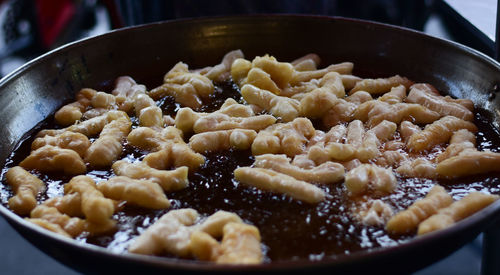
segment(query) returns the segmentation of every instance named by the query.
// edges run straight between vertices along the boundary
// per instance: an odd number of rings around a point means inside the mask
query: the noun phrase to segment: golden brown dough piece
[[[87,151],[85,158],[85,161],[94,167],[102,167],[109,166],[121,155],[123,148],[122,141],[129,134],[131,127],[131,122],[129,118],[122,117],[112,121],[104,127],[100,134],[99,138],[94,141]]]
[[[56,112],[54,117],[56,122],[57,123],[62,126],[68,126],[75,123],[82,118],[83,113],[87,108],[90,105],[92,97],[98,92],[92,89],[84,88],[79,91],[76,95],[76,101],[72,103],[66,105],[62,107]]]
[[[449,141],[453,133],[461,129],[466,129],[472,132],[477,132],[477,127],[471,122],[460,119],[453,116],[446,116],[438,120],[433,123],[426,126],[423,131],[414,134],[408,139],[407,146],[411,151],[419,152],[427,150],[438,144],[445,143]]]
[[[38,194],[45,191],[45,183],[38,178],[19,166],[16,166],[11,168],[6,172],[5,177],[7,184],[11,186],[14,193],[14,196],[9,199],[8,202],[9,208],[16,213],[20,215],[26,215],[30,213],[33,208],[38,204],[36,198]]]
[[[28,169],[35,169],[44,172],[61,172],[67,175],[76,175],[86,173],[86,167],[81,157],[75,151],[68,149],[64,149],[50,145],[46,145],[34,151],[19,164],[22,167]]]
[[[52,223],[44,219],[34,218],[26,218],[26,220],[39,226],[50,231],[69,238],[72,238],[72,236],[70,235],[63,229],[57,224]]]
[[[451,178],[455,178],[463,176],[480,174],[495,171],[499,171],[500,167],[500,153],[497,153],[489,151],[478,151],[474,149],[465,149],[456,156],[451,157],[437,164],[436,169],[436,173],[443,176]]]
[[[150,180],[144,179],[134,179],[123,176],[117,176],[101,182],[97,185],[98,190],[105,196],[112,199],[125,201],[128,203],[142,207],[153,209],[165,209],[170,207],[170,203],[159,184]]]
[[[465,129],[461,129],[453,133],[448,146],[445,151],[440,154],[436,157],[436,162],[439,163],[451,157],[456,156],[466,149],[476,149],[476,139],[475,135],[471,132]]]
[[[60,213],[56,208],[43,205],[39,205],[32,210],[30,216],[34,219],[41,219],[51,223],[59,225],[64,231],[72,237],[75,237],[79,235],[84,231],[86,227],[85,220],[79,218],[73,217],[73,218],[65,214]]]
[[[250,148],[258,133],[253,130],[243,129],[236,129],[232,130],[223,130],[207,132],[196,134],[191,137],[189,141],[189,145],[194,151],[199,153],[208,152],[227,150],[232,148],[238,150],[246,150]]]
[[[427,218],[437,213],[441,209],[450,205],[453,201],[452,197],[450,196],[442,186],[436,185],[431,188],[427,195],[422,199],[415,202],[407,209],[398,213],[387,222],[386,229],[388,231],[395,234],[403,234],[411,232],[417,229],[418,225]]]
[[[31,146],[31,150],[35,150],[46,145],[51,145],[59,147],[65,149],[69,149],[73,150],[78,153],[82,157],[84,157],[87,150],[91,144],[89,140],[84,134],[67,131],[62,133],[55,136],[51,136],[47,135],[43,137],[39,137],[34,140]]]
[[[104,197],[102,193],[97,189],[94,180],[87,176],[76,176],[69,181],[64,187],[65,194],[79,193],[81,197],[81,209],[87,220],[98,225],[108,226],[112,222],[111,217],[115,210],[115,207],[113,201]]]
[[[454,202],[449,206],[438,211],[438,213],[433,215],[421,223],[418,228],[418,235],[428,234],[427,233],[446,228],[463,219],[468,217],[489,205],[498,199],[498,196],[479,192],[472,192],[460,200]]]
[[[297,118],[291,122],[274,124],[259,132],[252,145],[252,154],[257,155],[268,153],[284,153],[291,157],[305,152],[305,146],[308,140],[315,134],[315,130],[310,120],[306,118]]]
[[[446,97],[440,95],[433,92],[434,88],[429,85],[431,84],[422,84],[421,83],[412,85],[408,97],[406,98],[406,102],[417,103],[439,113],[441,116],[445,116],[450,115],[467,121],[471,121],[474,119],[474,115],[471,110],[469,110],[467,106],[473,105],[472,101],[468,100],[469,102],[464,104],[463,101],[465,100],[455,100],[448,96]]]
[[[349,95],[355,92],[362,90],[374,95],[378,94],[382,94],[388,92],[391,88],[396,86],[403,85],[408,89],[413,83],[413,82],[404,77],[398,76],[400,75],[396,75],[388,78],[368,79],[364,79],[356,83],[353,89],[350,90]]]
[[[252,186],[262,190],[280,193],[308,203],[317,203],[325,199],[326,193],[321,189],[311,184],[294,178],[285,174],[273,171],[273,170],[261,168],[242,167],[235,169],[234,173],[235,179],[246,185]]]
[[[167,192],[172,191],[184,189],[188,186],[188,167],[184,166],[169,171],[154,169],[145,164],[141,162],[134,163],[130,163],[125,160],[116,161],[111,167],[117,176],[125,176],[134,179],[146,179],[156,183],[161,186],[163,190]]]
[[[285,155],[264,154],[255,157],[254,167],[270,169],[293,177],[298,180],[309,182],[321,183],[326,184],[338,182],[344,178],[344,167],[340,164],[332,162],[325,162],[318,166],[313,167],[309,169],[304,169],[296,166],[290,163],[290,159]]]

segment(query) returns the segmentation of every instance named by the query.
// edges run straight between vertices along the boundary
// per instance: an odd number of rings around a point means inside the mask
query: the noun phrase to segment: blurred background
[[[364,19],[406,27],[466,45],[493,57],[495,53],[495,32],[497,4],[496,0],[294,0],[163,0],[147,0],[141,1],[125,0],[0,0],[0,79],[28,61],[69,42],[101,34],[114,29],[160,21],[207,16],[217,16],[264,13],[310,14],[315,15],[339,16]],[[45,255],[23,239],[0,217],[0,264],[2,274],[76,274],[76,273]],[[481,252],[481,235],[476,240],[445,259],[416,273],[416,275],[445,274],[480,274]]]

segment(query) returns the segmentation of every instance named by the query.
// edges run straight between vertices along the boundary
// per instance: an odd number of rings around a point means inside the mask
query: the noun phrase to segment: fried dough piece
[[[193,125],[193,129],[195,133],[200,133],[204,132],[221,130],[242,129],[254,130],[257,131],[265,128],[275,123],[276,122],[276,118],[270,115],[260,115],[248,117],[232,117],[228,115],[220,113],[212,113],[197,119]]]
[[[92,89],[84,88],[79,91],[76,95],[76,101],[72,103],[66,105],[62,107],[56,112],[54,117],[57,124],[64,126],[68,126],[73,124],[82,118],[84,112],[90,104],[92,97],[98,92]]]
[[[57,135],[51,136],[47,135],[43,137],[39,137],[34,140],[31,146],[31,150],[36,150],[41,147],[48,145],[56,146],[65,149],[70,149],[78,153],[80,157],[84,157],[87,150],[91,144],[89,140],[84,134],[67,131]]]
[[[170,207],[170,203],[159,184],[147,179],[134,179],[123,176],[117,176],[101,182],[97,185],[98,190],[105,196],[112,199],[125,201],[130,204],[136,205],[141,207],[153,209],[165,209]]]
[[[44,205],[39,205],[32,210],[30,216],[34,219],[41,219],[51,223],[59,225],[63,231],[70,235],[73,238],[81,234],[85,229],[85,220],[79,218],[73,217],[73,218],[65,214],[60,213],[55,207],[51,207]]]
[[[241,89],[241,93],[246,102],[250,104],[254,104],[260,107],[269,112],[276,117],[281,118],[284,122],[288,122],[294,119],[299,116],[300,106],[299,101],[291,98],[286,97],[278,96],[266,90],[261,89],[250,84],[245,84]]]
[[[135,80],[128,76],[119,76],[115,81],[115,87],[112,93],[115,97],[115,100],[118,106],[118,109],[129,114],[134,106],[135,97],[146,92],[146,86],[139,84],[137,84]]]
[[[103,128],[98,139],[94,141],[87,151],[85,158],[85,161],[94,167],[101,167],[110,166],[121,154],[123,149],[122,140],[129,134],[131,127],[131,121],[127,118],[119,118],[112,121]]]
[[[264,154],[255,157],[254,167],[270,169],[293,177],[298,180],[325,184],[334,183],[343,179],[344,175],[344,167],[338,163],[330,162],[326,162],[310,169],[303,169],[290,163],[290,159],[285,155]]]
[[[356,218],[364,225],[369,226],[383,226],[390,219],[393,214],[392,208],[386,203],[382,201],[377,199],[378,200],[370,200],[364,203],[356,209],[357,213],[355,213]]]
[[[421,152],[429,149],[438,144],[444,143],[448,142],[454,132],[462,129],[466,129],[472,132],[477,132],[477,127],[471,122],[460,119],[453,116],[445,116],[438,120],[433,123],[426,126],[423,131],[414,134],[408,139],[407,144],[408,149],[417,152]]]
[[[461,129],[453,133],[448,146],[445,151],[440,154],[436,157],[436,162],[439,163],[451,157],[456,156],[466,149],[476,149],[476,139],[475,135],[471,132],[465,129]]]
[[[246,185],[253,186],[259,189],[284,194],[295,199],[310,203],[317,203],[325,199],[326,193],[321,189],[311,184],[294,178],[285,174],[273,171],[273,170],[261,168],[241,167],[235,170],[234,173],[235,179]]]
[[[219,238],[223,236],[223,229],[225,225],[232,222],[235,223],[244,223],[239,216],[231,212],[223,211],[224,210],[219,210],[205,219],[205,220],[201,222],[197,228],[197,230],[204,232],[215,238]]]
[[[165,128],[160,131],[155,130],[148,127],[138,127],[131,131],[127,137],[129,144],[144,150],[151,150],[155,151],[161,149],[162,145],[169,142],[178,143],[184,143],[183,138],[182,132],[174,127],[169,126]]]
[[[76,176],[71,179],[70,182],[64,185],[65,194],[79,193],[81,197],[81,208],[84,215],[89,222],[99,225],[110,225],[111,217],[115,210],[115,207],[113,201],[104,197],[102,193],[97,189],[94,180],[87,176]]]
[[[86,173],[86,167],[81,157],[75,151],[68,149],[64,149],[50,145],[45,145],[30,153],[30,155],[20,162],[20,166],[26,169],[35,169],[44,172],[61,172],[67,175],[76,175]]]
[[[442,116],[446,116],[450,115],[468,121],[472,121],[474,118],[474,114],[466,106],[473,105],[472,101],[468,100],[471,102],[465,104],[465,106],[461,104],[464,100],[456,101],[448,96],[446,98],[438,94],[432,92],[433,87],[429,87],[431,84],[422,84],[418,83],[411,86],[409,94],[407,98],[406,97],[406,102],[417,103],[422,105],[438,113]]]
[[[37,203],[36,197],[40,193],[44,192],[46,188],[44,182],[34,175],[19,166],[11,167],[5,174],[6,183],[12,188],[14,195],[8,201],[9,208],[16,213],[20,215],[25,215],[29,214],[32,209],[36,207]]]
[[[416,125],[409,121],[403,121],[400,123],[399,130],[400,134],[403,140],[406,142],[413,134],[419,133],[423,130],[417,125]]]
[[[436,167],[434,163],[424,158],[416,158],[416,159],[405,161],[396,169],[396,172],[402,175],[407,177],[426,178],[432,179],[439,178],[439,175],[437,174]]]
[[[234,50],[229,52],[225,54],[220,64],[216,65],[213,67],[209,67],[199,72],[213,81],[223,81],[227,80],[231,76],[230,72],[231,72],[233,62],[237,59],[244,58],[244,55],[242,51],[238,49],[239,50]]]
[[[252,61],[252,67],[261,69],[268,74],[269,74],[273,82],[281,89],[287,86],[292,78],[295,71],[290,63],[286,62],[278,62],[274,57],[267,55],[261,57],[259,56],[255,57]]]
[[[146,93],[154,99],[157,100],[166,96],[173,96],[176,102],[188,107],[195,109],[201,107],[203,98],[208,98],[208,96],[214,92],[214,85],[210,79],[198,73],[189,72],[188,66],[185,63],[179,62],[164,76],[164,84]]]
[[[255,114],[251,107],[247,105],[237,103],[234,99],[228,98],[224,103],[219,110],[211,113],[211,115],[221,114],[229,116],[229,121],[234,118],[239,118],[241,124],[242,118],[248,118],[256,115]],[[180,109],[177,113],[175,119],[175,126],[183,132],[188,133],[193,132],[194,124],[200,119],[204,117],[209,115],[209,113],[195,112],[190,108],[186,107]],[[228,123],[233,123],[231,122],[225,122]],[[256,130],[261,130],[259,129],[253,129]]]
[[[350,90],[349,94],[362,90],[367,92],[373,95],[382,94],[388,92],[392,88],[397,86],[402,85],[408,88],[413,84],[413,82],[404,77],[398,76],[400,75],[396,75],[388,78],[364,79],[356,83],[356,85]]]
[[[495,171],[499,171],[500,167],[500,153],[498,153],[487,151],[478,151],[474,149],[466,149],[457,155],[449,158],[437,164],[436,169],[437,174],[450,178],[455,178],[463,176],[480,174]]]
[[[134,108],[137,118],[139,118],[139,125],[147,127],[163,127],[163,115],[162,111],[156,104],[152,98],[145,94],[139,94],[135,96],[133,103]]]
[[[433,215],[422,222],[418,227],[418,235],[421,235],[438,230],[444,229],[463,219],[468,217],[489,205],[497,200],[499,196],[478,192],[472,192],[461,199],[452,203],[448,206],[439,210],[438,213]]]
[[[74,217],[84,217],[84,213],[82,212],[81,203],[81,195],[78,193],[70,193],[72,194],[67,194],[63,196],[56,196],[46,200],[42,204],[50,207],[54,207],[60,212],[69,216]]]
[[[234,82],[238,84],[240,87],[243,86],[243,82],[248,74],[248,73],[252,67],[252,63],[250,61],[243,58],[238,58],[233,61],[233,62],[231,66],[231,76]]]
[[[404,120],[411,120],[416,123],[423,124],[431,123],[437,120],[441,117],[439,113],[430,110],[423,106],[418,104],[402,103],[391,104],[378,100],[373,100],[360,104],[354,113],[354,118],[366,122],[370,126],[376,125],[384,120],[390,121],[398,124]]]
[[[196,210],[188,208],[186,209],[172,210],[165,214],[133,241],[127,250],[133,253],[149,255],[154,255],[163,252],[171,253],[178,256],[185,257],[190,255],[190,237],[193,230],[192,225],[194,225],[199,216]]]
[[[393,216],[386,224],[386,230],[394,234],[403,234],[415,231],[420,223],[429,217],[437,213],[439,210],[452,204],[453,199],[443,187],[435,184],[424,198],[415,202],[406,209]]]
[[[290,81],[290,85],[296,85],[301,82],[306,82],[312,79],[317,79],[321,78],[328,73],[332,72],[336,72],[342,75],[351,75],[353,70],[354,64],[350,62],[342,62],[344,63],[333,64],[325,68],[317,70],[309,71],[296,71],[293,77]]]
[[[240,129],[235,129],[233,130],[223,130],[207,132],[196,134],[191,137],[189,141],[189,146],[196,152],[200,153],[207,152],[211,152],[231,149],[232,148],[238,150],[246,150],[250,148],[257,134],[254,130]]]
[[[177,167],[186,166],[190,169],[195,170],[205,163],[205,157],[202,155],[193,151],[189,146],[184,143],[179,143],[167,142],[157,151],[146,155],[143,161],[145,163],[151,167],[156,169],[163,170],[167,169],[170,167]]]
[[[223,237],[221,243],[219,243],[210,235],[201,231],[196,231],[191,235],[191,239],[193,254],[199,259],[212,261],[218,264],[258,264],[262,262],[263,258],[260,240],[261,240],[259,230],[254,226],[242,223],[231,222],[225,225],[223,229]]]
[[[382,168],[375,165],[369,164],[362,164],[346,173],[344,183],[351,196],[356,196],[361,195],[369,191],[375,191],[385,193],[392,193],[395,189],[397,185],[397,180],[393,173],[391,169]]]
[[[167,192],[179,190],[186,188],[188,185],[188,167],[184,166],[169,171],[154,169],[141,162],[134,163],[130,163],[124,160],[120,160],[115,162],[112,166],[114,173],[119,176],[125,176],[134,179],[145,179],[156,183],[161,186],[162,189]]]
[[[252,145],[252,153],[255,155],[259,155],[269,153],[284,153],[291,157],[305,152],[305,146],[307,142],[314,134],[315,130],[310,120],[306,118],[296,118],[291,122],[274,124],[259,132]]]
[[[254,67],[249,71],[245,81],[244,80],[244,84],[249,84],[261,89],[269,91],[273,93],[273,94],[280,95],[281,91],[281,90],[276,83],[272,80],[271,75],[267,73],[263,70],[259,68]]]
[[[388,92],[380,96],[378,100],[391,104],[402,103],[403,101],[406,97],[406,88],[404,85],[400,85],[391,88],[390,92]]]
[[[67,233],[62,227],[57,224],[52,223],[46,220],[37,218],[26,218],[26,220],[39,226],[50,231],[69,238],[72,238],[72,236]]]
[[[407,154],[402,152],[398,150],[386,150],[375,160],[375,164],[379,166],[388,168],[389,167],[399,167],[402,163],[407,161],[409,160]],[[400,171],[395,171],[398,172]]]
[[[296,71],[309,71],[316,70],[318,65],[319,65],[321,60],[319,56],[317,54],[311,53],[306,55],[305,55],[290,62]]]

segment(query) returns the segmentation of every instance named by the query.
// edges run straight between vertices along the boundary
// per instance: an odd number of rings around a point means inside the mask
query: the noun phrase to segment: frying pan
[[[411,30],[364,21],[341,18],[285,15],[256,16],[194,19],[158,23],[119,30],[70,44],[37,58],[0,81],[0,158],[2,165],[21,139],[23,135],[73,97],[81,87],[105,88],[119,75],[129,75],[150,88],[160,84],[163,74],[181,59],[193,68],[217,64],[225,53],[234,49],[242,49],[247,58],[268,53],[280,60],[290,60],[311,52],[319,54],[324,64],[352,61],[355,65],[355,74],[368,75],[403,75],[417,82],[427,82],[456,97],[469,98],[479,107],[487,110],[495,127],[500,124],[500,97],[494,97],[500,80],[500,65],[488,57],[465,46],[431,37]],[[500,200],[476,214],[448,229],[422,236],[397,246],[364,251],[315,262],[305,261],[284,261],[252,266],[237,266],[213,265],[191,261],[125,254],[116,254],[99,247],[76,242],[45,231],[27,222],[1,205],[0,212],[17,231],[39,248],[56,259],[82,272],[138,272],[229,273],[233,272],[274,273],[314,272],[318,273],[410,273],[448,255],[468,242],[496,221],[500,211]]]

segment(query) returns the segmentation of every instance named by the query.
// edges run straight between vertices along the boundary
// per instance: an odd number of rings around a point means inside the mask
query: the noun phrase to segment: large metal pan
[[[489,99],[500,78],[500,65],[488,57],[461,45],[431,37],[415,31],[363,21],[339,18],[292,16],[252,16],[187,20],[159,23],[120,30],[64,46],[27,64],[1,81],[0,87],[0,159],[2,164],[25,133],[73,97],[74,93],[83,87],[101,87],[120,75],[129,75],[151,87],[161,81],[163,74],[177,62],[182,60],[194,68],[218,63],[223,54],[234,49],[242,49],[247,57],[269,53],[281,60],[290,60],[311,52],[318,53],[326,64],[347,61],[355,62],[355,73],[389,75],[400,74],[416,81],[426,81],[454,96],[472,99],[476,105],[489,111],[496,127],[500,121],[500,97]],[[120,272],[182,271],[187,273],[254,272],[351,272],[390,273],[411,272],[442,258],[471,240],[496,220],[500,213],[500,201],[448,229],[421,237],[395,247],[371,250],[316,262],[303,261],[279,262],[254,266],[216,266],[196,262],[135,255],[118,255],[101,248],[72,241],[42,230],[25,221],[1,205],[0,212],[22,235],[48,254],[79,271]]]

